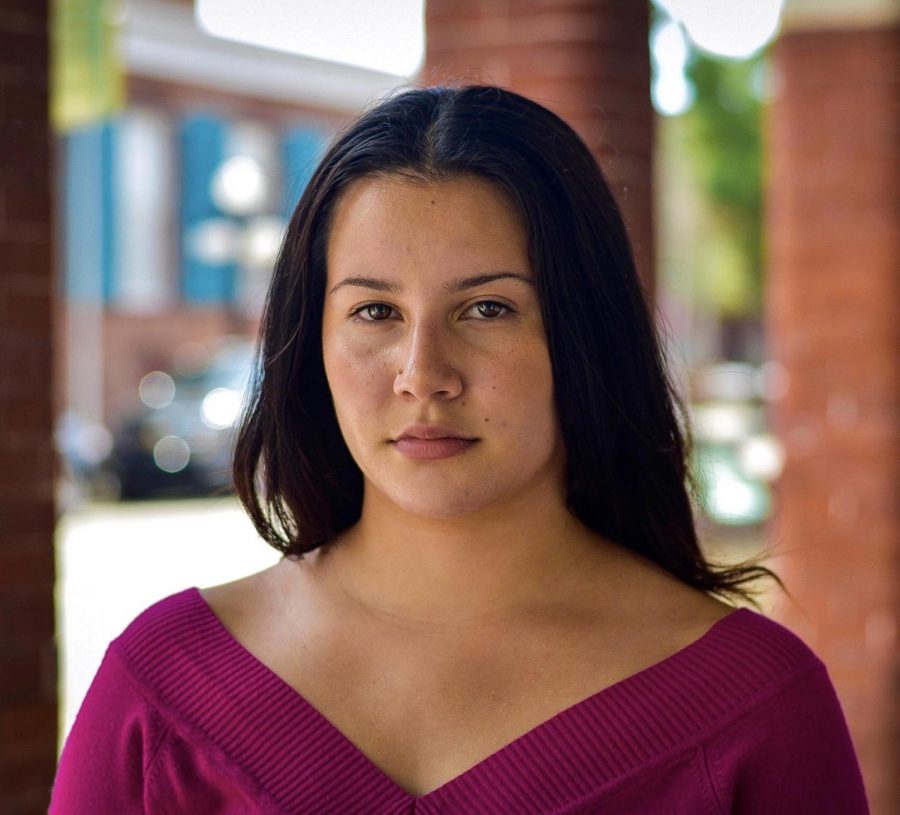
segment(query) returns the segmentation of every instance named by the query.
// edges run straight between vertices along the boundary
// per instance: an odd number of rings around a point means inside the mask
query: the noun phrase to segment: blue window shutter
[[[115,219],[115,195],[113,153],[116,125],[110,122],[90,125],[70,132],[65,138],[64,221],[64,278],[66,294],[76,302],[107,303],[114,291],[116,244]]]
[[[284,168],[282,194],[282,210],[285,220],[289,220],[299,200],[327,146],[327,140],[324,132],[310,128],[294,128],[285,133],[282,143],[283,164]]]
[[[102,260],[102,282],[103,302],[108,303],[114,298],[117,276],[117,263],[119,239],[116,214],[119,203],[117,199],[115,178],[116,168],[114,158],[119,129],[117,122],[108,122],[101,127],[101,190],[102,200],[101,209],[103,221]]]
[[[194,228],[208,219],[226,217],[214,204],[211,194],[211,184],[215,171],[223,159],[227,122],[211,115],[200,114],[185,118],[181,124],[180,142],[181,146],[181,220],[182,295],[187,302],[198,305],[218,305],[232,302],[235,291],[236,263],[211,264],[198,257],[191,250],[190,241],[186,239]]]

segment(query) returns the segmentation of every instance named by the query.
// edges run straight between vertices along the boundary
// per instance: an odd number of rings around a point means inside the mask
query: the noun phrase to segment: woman
[[[54,812],[477,813],[862,813],[867,805],[846,724],[824,666],[800,640],[762,615],[719,599],[750,598],[749,581],[771,573],[758,565],[716,569],[700,555],[686,486],[685,447],[669,384],[618,210],[591,154],[570,128],[549,111],[507,90],[476,86],[408,91],[373,108],[338,138],[318,167],[293,217],[273,278],[262,328],[260,376],[237,443],[235,469],[238,494],[262,536],[286,555],[276,567],[235,583],[167,598],[140,616],[110,648],[64,750],[54,796]]]

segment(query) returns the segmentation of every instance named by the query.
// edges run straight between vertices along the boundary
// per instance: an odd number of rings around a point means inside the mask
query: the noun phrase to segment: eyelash
[[[477,321],[484,322],[495,322],[511,318],[515,313],[511,307],[497,301],[487,300],[483,300],[472,304],[466,311],[483,304],[489,304],[504,310],[500,315],[490,318],[484,318]],[[377,302],[365,304],[354,309],[350,312],[350,317],[355,321],[370,324],[382,322],[387,322],[387,319],[380,319],[374,320],[359,316],[364,310],[377,306],[386,306],[389,308],[394,308],[386,304]]]

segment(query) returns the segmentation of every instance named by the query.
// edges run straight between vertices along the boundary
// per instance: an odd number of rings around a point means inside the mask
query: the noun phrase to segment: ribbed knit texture
[[[412,813],[477,813],[481,815],[594,812],[613,812],[591,802],[629,777],[696,751],[712,735],[806,676],[825,673],[823,664],[802,641],[773,621],[745,608],[735,611],[715,624],[704,636],[668,658],[565,709],[429,794],[415,798],[399,787],[307,701],[238,643],[219,621],[195,588],[170,597],[146,610],[110,647],[106,660],[116,663],[146,702],[190,748],[215,754],[215,761],[240,778],[246,794],[260,803],[260,811],[365,815]],[[716,806],[715,783],[702,779],[710,807]]]

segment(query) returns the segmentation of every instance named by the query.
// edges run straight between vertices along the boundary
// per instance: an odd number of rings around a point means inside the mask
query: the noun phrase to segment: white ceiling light
[[[784,0],[656,0],[673,17],[684,25],[690,37],[698,47],[714,54],[734,58],[748,57],[766,45],[774,36],[777,30]]]

